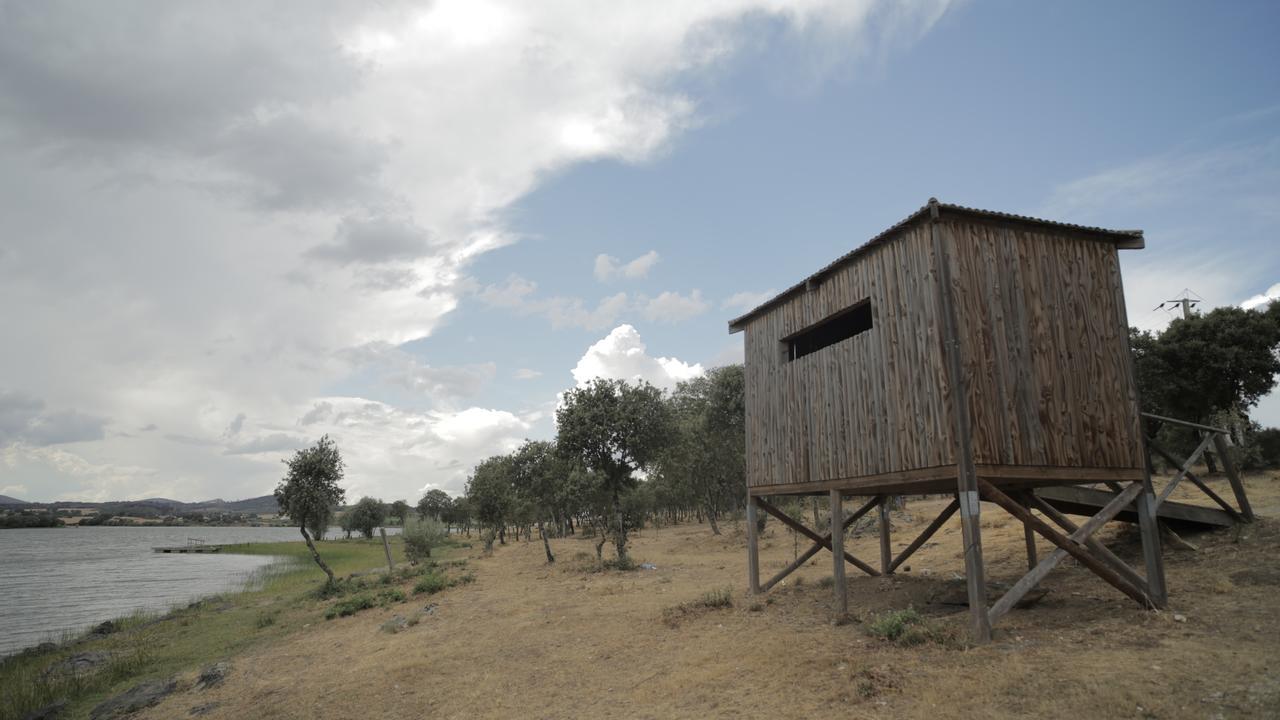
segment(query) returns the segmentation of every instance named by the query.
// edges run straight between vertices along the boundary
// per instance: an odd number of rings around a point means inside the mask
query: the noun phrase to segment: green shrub
[[[256,617],[255,622],[255,626],[259,629],[261,629],[275,624],[276,620],[277,612],[273,611],[268,612],[264,611],[259,613]]]
[[[662,612],[662,621],[670,627],[676,627],[686,618],[714,610],[731,608],[733,605],[731,588],[724,588],[706,592],[696,600],[665,608]]]
[[[731,589],[727,588],[708,591],[702,595],[696,603],[702,607],[711,609],[720,608],[728,608],[733,606],[732,595]]]
[[[374,599],[367,595],[356,595],[356,596],[337,602],[326,611],[325,616],[326,619],[333,619],[336,617],[344,617],[352,615],[362,610],[371,608],[375,606]]]
[[[451,586],[447,579],[443,574],[433,572],[425,575],[414,585],[414,594],[434,594],[446,589]]]
[[[378,593],[377,598],[379,606],[385,607],[393,603],[398,603],[406,601],[405,593],[399,588],[389,588]]]
[[[875,617],[866,626],[867,632],[871,635],[901,646],[913,646],[929,643],[948,645],[956,644],[957,640],[953,633],[949,632],[924,618],[912,606],[905,609],[886,612]]]
[[[404,530],[402,534],[405,554],[410,562],[416,564],[424,561],[430,558],[432,550],[445,544],[447,537],[444,527],[438,522],[424,520],[413,524]]]

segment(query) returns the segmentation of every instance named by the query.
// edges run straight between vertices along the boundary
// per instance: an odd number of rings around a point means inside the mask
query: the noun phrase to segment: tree
[[[650,468],[672,436],[670,411],[658,389],[643,381],[635,385],[624,381],[596,378],[584,387],[576,388],[565,394],[563,404],[557,411],[558,447],[565,458],[594,472],[610,499],[612,512],[609,523],[614,539],[617,556],[620,563],[628,562],[626,551],[627,531],[622,504],[622,495],[636,484],[635,472]]]
[[[329,586],[335,583],[334,573],[321,558],[307,528],[326,525],[335,507],[343,502],[346,493],[339,485],[344,476],[344,463],[335,442],[326,434],[313,446],[296,451],[293,457],[283,461],[287,468],[286,476],[277,486],[274,495],[280,509],[280,515],[289,518],[297,525],[316,563],[326,574]]]
[[[717,519],[723,511],[738,504],[743,494],[745,470],[745,411],[743,366],[732,365],[714,369],[695,379],[680,383],[670,399],[671,413],[673,417],[673,438],[660,454],[656,464],[662,497],[683,495],[695,499],[701,506],[714,534],[720,535]],[[679,492],[681,485],[687,490]]]
[[[351,528],[359,532],[367,539],[371,539],[375,529],[382,525],[386,518],[386,507],[381,500],[366,496],[361,498],[348,513]]]
[[[502,531],[512,512],[515,499],[512,480],[512,461],[510,456],[501,455],[488,458],[476,466],[466,485],[466,497],[469,502],[471,510],[484,531],[485,553],[492,553],[494,538]]]
[[[1273,303],[1264,311],[1225,307],[1201,315],[1176,319],[1161,333],[1131,331],[1131,344],[1139,393],[1144,411],[1196,422],[1211,423],[1216,416],[1226,415],[1245,420],[1249,409],[1274,387],[1280,368],[1280,303]]]
[[[568,464],[557,454],[554,443],[543,441],[527,441],[512,454],[513,484],[518,497],[524,504],[532,520],[536,524],[543,543],[548,564],[555,563],[555,558],[551,550],[544,523],[554,518],[559,485],[563,483],[569,474]]]
[[[452,499],[445,491],[438,489],[431,489],[419,501],[416,508],[420,517],[441,520],[450,506]]]
[[[411,509],[407,502],[403,500],[395,500],[390,506],[388,511],[390,516],[397,518],[401,527],[404,528]]]

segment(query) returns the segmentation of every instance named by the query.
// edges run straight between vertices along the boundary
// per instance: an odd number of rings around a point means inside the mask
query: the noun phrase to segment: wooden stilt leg
[[[961,515],[967,585],[974,641],[980,643],[990,642],[991,634],[987,603],[980,530],[978,482],[973,454],[968,402],[969,388],[963,369],[962,350],[952,279],[952,262],[942,238],[939,209],[935,200],[930,202],[930,231],[937,273],[939,308],[942,318],[942,348],[946,363],[946,379],[952,408],[954,455],[958,471],[957,497]]]
[[[845,570],[842,496],[840,490],[831,490],[830,495],[830,501],[831,545],[833,557],[833,587],[835,595],[835,610],[838,617],[842,617],[848,613],[847,587]]]
[[[1160,609],[1167,606],[1167,594],[1157,513],[1157,499],[1152,486],[1150,461],[1149,456],[1142,491],[1135,501],[1138,509],[1139,523],[1146,573],[1147,593],[1153,605]]]
[[[991,629],[988,615],[986,585],[981,540],[979,495],[976,489],[976,474],[970,475],[974,489],[965,489],[964,472],[962,469],[959,496],[967,589],[971,618],[971,628],[975,642],[984,643],[991,641]],[[973,471],[972,464],[969,471]]]
[[[1024,535],[1026,550],[1028,569],[1034,569],[1038,563],[1037,551],[1035,541],[1035,535],[1033,530],[1029,527],[1024,526]]]
[[[748,567],[749,593],[754,594],[760,593],[760,583],[757,522],[757,506],[754,498],[748,495],[746,516],[747,533]]]
[[[879,500],[878,510],[879,516],[881,571],[884,576],[893,573],[890,531],[890,519],[888,511],[889,496],[882,495]]]

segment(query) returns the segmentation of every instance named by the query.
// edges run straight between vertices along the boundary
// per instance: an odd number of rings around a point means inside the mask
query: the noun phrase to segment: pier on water
[[[202,540],[194,538],[188,538],[186,545],[174,546],[161,546],[153,547],[153,551],[159,553],[213,553],[221,551],[222,545],[213,545],[207,544]]]

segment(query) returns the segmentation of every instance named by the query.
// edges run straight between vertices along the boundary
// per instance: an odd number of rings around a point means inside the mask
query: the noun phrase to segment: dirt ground
[[[1162,612],[1145,611],[1068,558],[1042,585],[1050,592],[1032,608],[1014,610],[996,626],[994,643],[978,647],[932,643],[906,648],[870,636],[866,626],[881,612],[913,606],[943,628],[964,632],[966,612],[938,601],[955,589],[962,570],[959,521],[954,518],[894,578],[870,578],[849,567],[852,623],[833,625],[829,554],[824,552],[761,599],[746,597],[744,536],[731,523],[719,538],[702,524],[647,530],[634,536],[633,555],[656,570],[590,572],[574,557],[595,552],[587,539],[553,541],[560,563],[547,567],[538,542],[501,545],[493,557],[469,560],[477,580],[429,598],[439,606],[415,626],[393,635],[378,630],[391,616],[419,611],[428,599],[317,624],[278,643],[233,658],[229,680],[215,690],[191,690],[193,675],[183,679],[178,692],[142,717],[177,718],[202,705],[208,718],[573,717],[669,718],[674,717],[1022,718],[1280,718],[1280,474],[1249,477],[1249,493],[1261,520],[1240,529],[1183,536],[1200,549],[1165,549],[1171,608]],[[983,504],[983,537],[990,580],[1012,583],[1025,567],[1022,530],[996,506]],[[769,522],[762,548],[762,573],[766,578],[809,546],[776,522]],[[944,504],[942,500],[914,500],[893,517],[895,551],[905,546]],[[721,588],[732,588],[733,608],[699,610],[668,623],[663,610]],[[1100,535],[1117,554],[1140,566],[1137,535],[1115,522]],[[869,528],[846,546],[856,555],[876,564],[878,540]]]

